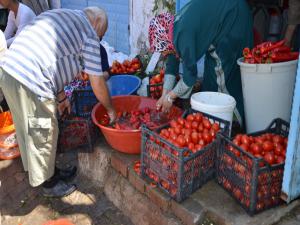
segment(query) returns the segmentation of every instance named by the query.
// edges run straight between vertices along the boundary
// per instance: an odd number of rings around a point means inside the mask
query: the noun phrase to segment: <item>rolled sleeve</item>
[[[84,72],[90,75],[101,76],[103,75],[103,72],[101,62],[100,45],[99,41],[100,40],[89,38],[88,37],[84,44],[82,49],[83,63],[83,72]]]

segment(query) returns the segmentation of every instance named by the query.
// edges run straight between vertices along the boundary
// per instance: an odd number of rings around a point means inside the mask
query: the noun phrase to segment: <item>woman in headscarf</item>
[[[205,55],[205,61],[204,78],[201,87],[201,91],[216,91],[229,94],[234,97],[237,102],[237,108],[234,113],[241,124],[244,113],[240,71],[236,61],[241,57],[243,48],[248,47],[252,47],[253,43],[252,22],[252,16],[245,0],[192,0],[183,7],[175,17],[168,13],[161,14],[151,20],[149,30],[149,38],[151,50],[167,55],[167,59],[164,86],[162,97],[158,100],[157,105],[158,109],[162,108],[163,111],[168,111],[177,97],[184,97],[189,96],[196,81],[197,77],[197,62],[201,57]],[[175,86],[176,79],[175,78],[179,71],[179,64],[181,61],[183,68],[183,76]]]

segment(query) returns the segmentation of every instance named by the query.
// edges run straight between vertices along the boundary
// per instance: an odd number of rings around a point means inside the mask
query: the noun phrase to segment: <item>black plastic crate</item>
[[[157,75],[157,73],[155,74],[150,74],[148,75],[149,79],[149,84],[147,86],[147,96],[155,99],[159,99],[161,97],[163,89],[163,82],[156,84],[150,84],[150,80],[155,76]]]
[[[84,117],[86,118],[91,116],[91,113],[94,106],[98,101],[92,90],[91,86],[88,86],[83,89],[79,90],[74,90],[73,95],[72,93],[72,98],[71,103],[72,101],[73,109],[74,111],[77,116]]]
[[[60,152],[64,152],[75,149],[80,147],[84,149],[88,152],[92,152],[93,148],[93,145],[95,141],[97,136],[98,130],[90,118],[76,117],[70,117],[70,118],[60,121],[59,122],[59,130],[58,145],[58,149]]]
[[[220,143],[216,139],[201,150],[194,153],[187,148],[181,148],[177,147],[166,140],[159,136],[159,132],[163,129],[170,126],[169,125],[152,131],[143,125],[142,130],[142,141],[141,164],[141,174],[142,178],[151,180],[157,183],[157,185],[176,201],[181,202],[215,176],[215,167],[216,153]],[[207,114],[202,113],[205,117],[209,118],[211,122],[215,122],[219,124],[222,132],[228,135],[229,127],[229,122]],[[197,112],[193,110],[190,110],[182,116],[185,118],[189,113]]]
[[[253,215],[273,207],[277,206],[283,202],[280,198],[284,167],[284,163],[273,165],[268,164],[263,158],[257,158],[252,155],[233,143],[230,139],[222,134],[218,134],[218,139],[220,139],[220,147],[218,151],[217,170],[217,181],[246,211],[249,215]],[[247,135],[253,137],[268,133],[277,134],[288,138],[289,127],[288,123],[280,119],[275,119],[267,129]]]

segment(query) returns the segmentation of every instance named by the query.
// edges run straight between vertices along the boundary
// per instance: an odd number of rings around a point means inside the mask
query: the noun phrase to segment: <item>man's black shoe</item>
[[[66,181],[70,180],[75,176],[77,171],[77,167],[75,166],[71,166],[65,169],[60,169],[57,167],[55,167],[55,174],[54,176],[58,179]]]
[[[76,186],[72,184],[68,184],[61,180],[59,180],[54,186],[50,187],[45,187],[43,184],[43,196],[46,197],[57,198],[66,196],[72,193],[76,190]]]

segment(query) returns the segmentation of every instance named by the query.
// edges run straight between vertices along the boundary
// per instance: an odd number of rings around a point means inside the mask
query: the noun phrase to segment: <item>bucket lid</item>
[[[235,108],[236,104],[236,103],[235,99],[231,96],[223,93],[217,92],[200,92],[193,94],[191,97],[191,102],[192,108],[199,108],[210,110],[217,112],[222,112],[231,111]]]

